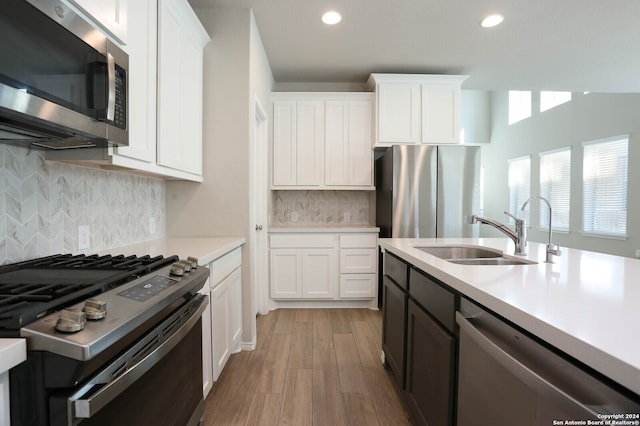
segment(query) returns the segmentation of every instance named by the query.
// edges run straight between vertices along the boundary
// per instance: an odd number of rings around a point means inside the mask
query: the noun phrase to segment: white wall
[[[167,183],[166,219],[168,236],[232,236],[245,237],[247,241],[242,251],[243,303],[243,343],[255,340],[255,315],[252,311],[250,246],[251,218],[251,168],[254,95],[266,109],[269,102],[269,95],[273,81],[271,71],[250,10],[236,8],[196,9],[197,15],[212,38],[204,53],[203,183],[180,182],[176,181]]]
[[[554,233],[554,241],[563,246],[633,257],[640,245],[640,192],[637,184],[640,180],[640,169],[634,166],[640,161],[640,94],[573,94],[573,100],[543,113],[539,113],[539,95],[533,94],[532,117],[509,126],[507,122],[508,116],[508,92],[493,92],[492,97],[492,128],[491,143],[483,146],[483,162],[485,177],[484,216],[507,222],[503,211],[508,208],[507,159],[531,155],[532,195],[539,195],[539,153],[563,147],[572,146],[572,163],[570,232],[566,234]],[[581,235],[582,217],[582,142],[630,133],[629,148],[628,228],[629,240],[618,240],[585,236]],[[528,233],[530,241],[547,242],[547,232],[532,227]],[[535,200],[531,205],[531,223],[538,223],[538,204]],[[498,236],[503,234],[481,225],[481,236]]]

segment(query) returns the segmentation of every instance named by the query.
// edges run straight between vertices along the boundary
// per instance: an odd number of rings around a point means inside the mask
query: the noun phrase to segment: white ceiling
[[[233,7],[252,8],[277,83],[321,82],[364,83],[371,72],[396,73],[433,73],[466,74],[470,76],[462,87],[467,89],[508,90],[556,90],[606,92],[640,92],[640,0],[298,0],[189,0],[194,7]],[[480,28],[479,21],[492,11],[505,15],[505,22],[492,30]],[[333,8],[343,15],[342,23],[331,27],[320,22],[321,13]]]

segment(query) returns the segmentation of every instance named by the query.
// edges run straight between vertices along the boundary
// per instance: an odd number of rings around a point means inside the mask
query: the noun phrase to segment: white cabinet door
[[[327,101],[325,107],[325,159],[324,180],[326,185],[349,185],[349,179],[349,101]]]
[[[296,185],[296,180],[297,166],[296,160],[297,156],[296,151],[296,101],[274,101],[273,144],[273,186],[288,185]]]
[[[213,369],[212,373],[214,382],[217,380],[231,353],[230,340],[231,340],[230,331],[230,299],[231,299],[229,282],[225,280],[214,288],[211,293],[212,329],[212,355],[213,361],[212,363]]]
[[[421,119],[421,84],[382,83],[377,86],[378,128],[378,142],[383,143],[419,143],[421,139],[421,127],[420,123]]]
[[[460,139],[460,85],[453,84],[431,85],[423,84],[421,93],[422,107],[421,106],[422,116],[421,120],[422,126],[422,132],[421,139],[423,143],[458,143]]]
[[[301,253],[299,249],[272,249],[270,252],[270,271],[271,297],[275,299],[298,299],[302,297],[302,264]]]
[[[373,155],[372,132],[372,101],[359,101],[345,100],[343,101],[326,101],[325,106],[325,154],[324,185],[329,186],[372,186]]]
[[[355,186],[373,186],[373,160],[372,125],[372,101],[349,101],[348,120],[348,154],[349,168],[348,185]]]
[[[157,0],[134,0],[129,5],[129,14],[138,18],[129,21],[128,33],[130,37],[130,41],[125,47],[129,57],[129,116],[128,120],[129,146],[113,148],[116,155],[152,163],[156,163],[156,96],[157,56]]]
[[[302,252],[302,297],[308,299],[331,299],[335,297],[335,290],[337,286],[337,265],[336,250],[330,249],[304,249]]]
[[[209,283],[207,282],[200,293],[209,296],[209,301],[202,315],[202,350],[203,372],[203,395],[206,397],[212,388],[214,380],[213,379],[213,367],[212,344],[212,333],[211,300],[209,288]]]
[[[137,19],[141,16],[128,12],[128,0],[68,0],[80,9],[86,14],[93,18],[100,27],[122,44],[126,44],[133,36],[128,37],[127,30],[127,18],[129,14]],[[142,0],[129,0],[135,2]]]
[[[350,274],[375,273],[377,268],[377,249],[340,249],[340,274]]]
[[[230,303],[229,309],[230,313],[230,330],[229,334],[230,340],[230,349],[232,354],[240,351],[241,340],[243,328],[242,323],[242,284],[241,269],[237,268],[227,279],[229,281]]]
[[[312,186],[316,186],[321,184],[322,177],[321,172],[323,163],[324,123],[324,105],[322,101],[298,101],[297,106],[296,147],[296,162],[297,166],[296,181],[296,185]]]
[[[158,10],[158,119],[157,164],[202,176],[202,122],[203,48],[210,39],[186,0],[160,0]]]

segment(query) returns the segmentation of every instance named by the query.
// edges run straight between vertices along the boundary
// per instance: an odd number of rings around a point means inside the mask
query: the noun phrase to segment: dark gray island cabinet
[[[398,255],[385,250],[383,258],[383,325],[382,347],[385,364],[391,371],[404,396],[404,401],[416,425],[443,426],[486,426],[576,424],[599,424],[592,422],[627,419],[632,424],[640,425],[640,398],[577,361],[473,301],[455,289],[406,261]]]

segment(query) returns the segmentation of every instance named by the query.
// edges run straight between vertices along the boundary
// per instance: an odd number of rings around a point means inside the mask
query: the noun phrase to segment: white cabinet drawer
[[[374,298],[376,294],[376,274],[344,274],[340,276],[340,299],[367,299]]]
[[[348,234],[340,235],[340,248],[377,248],[377,234],[359,233],[357,234]]]
[[[374,249],[340,249],[340,274],[347,274],[376,273],[377,267],[377,251]]]
[[[241,248],[239,247],[215,260],[209,264],[210,272],[210,279],[211,287],[214,288],[225,278],[229,275],[236,269],[241,266]]]
[[[270,248],[335,248],[337,244],[337,235],[333,234],[326,234],[308,233],[306,234],[274,234],[270,235]]]

